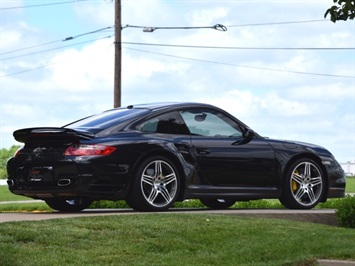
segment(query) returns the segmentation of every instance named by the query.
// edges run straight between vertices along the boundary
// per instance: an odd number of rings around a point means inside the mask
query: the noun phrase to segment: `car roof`
[[[208,104],[192,102],[161,102],[157,103],[151,103],[141,104],[129,105],[126,107],[119,107],[122,109],[148,109],[153,111],[156,110],[160,110],[174,108],[194,107],[210,107],[215,108],[217,107]]]
[[[140,117],[142,115],[146,116],[149,113],[162,113],[166,112],[173,111],[180,108],[189,108],[198,107],[203,108],[214,107],[206,104],[194,103],[150,103],[148,104],[144,104],[130,105],[126,107],[121,107],[108,110],[101,113],[90,116],[71,123],[62,127],[74,128],[79,129],[77,128],[88,130],[88,127],[97,132],[105,128],[109,128],[111,125],[120,124],[124,127],[126,122],[133,121],[130,119],[135,119]]]

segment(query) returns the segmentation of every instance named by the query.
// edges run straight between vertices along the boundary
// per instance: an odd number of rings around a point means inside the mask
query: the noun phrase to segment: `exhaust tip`
[[[59,179],[58,182],[58,186],[64,187],[62,186],[68,186],[72,183],[70,179]]]
[[[8,179],[7,182],[8,186],[11,187],[15,186],[15,181],[12,179]]]

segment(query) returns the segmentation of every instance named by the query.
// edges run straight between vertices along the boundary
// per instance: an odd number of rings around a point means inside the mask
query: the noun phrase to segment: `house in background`
[[[346,174],[346,176],[355,176],[355,161],[349,161],[345,163],[340,163],[341,167],[342,167]]]

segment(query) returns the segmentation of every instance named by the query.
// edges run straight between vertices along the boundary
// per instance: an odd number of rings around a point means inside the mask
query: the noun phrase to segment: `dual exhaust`
[[[15,186],[15,181],[11,179],[9,179],[7,180],[7,184],[10,188],[11,187]]]
[[[73,182],[69,179],[59,179],[58,182],[58,186],[63,187],[68,186]]]
[[[72,183],[71,179],[59,179],[57,183],[59,185],[57,186],[64,187],[68,186]],[[16,183],[16,181],[12,179],[8,179],[7,181],[7,185],[10,187],[14,187]]]

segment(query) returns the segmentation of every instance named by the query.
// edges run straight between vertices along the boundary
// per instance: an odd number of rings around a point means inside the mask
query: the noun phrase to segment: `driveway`
[[[171,209],[165,212],[160,212],[160,214],[175,213],[196,213],[213,214],[234,215],[251,217],[262,218],[271,218],[291,220],[325,224],[335,226],[337,225],[335,214],[335,210],[330,209],[312,210],[299,210],[277,209],[238,209],[216,210],[212,210],[204,208],[195,208],[187,209]],[[33,212],[23,213],[19,212],[15,213],[0,213],[0,223],[4,222],[19,221],[27,221],[29,220],[34,221],[52,219],[76,217],[98,216],[113,215],[131,215],[133,214],[138,215],[145,212],[137,212],[131,209],[88,209],[78,213],[45,212]]]

